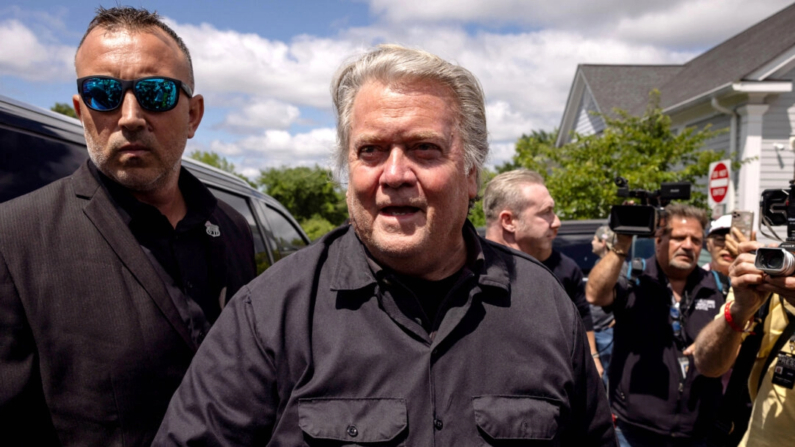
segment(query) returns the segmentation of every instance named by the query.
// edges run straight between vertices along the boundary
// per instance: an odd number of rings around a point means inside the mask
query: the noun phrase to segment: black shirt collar
[[[186,202],[187,214],[178,225],[178,229],[185,228],[191,228],[197,225],[203,225],[215,210],[217,206],[217,200],[207,188],[194,176],[183,167],[181,167],[178,183],[179,188]],[[108,193],[124,222],[129,226],[136,220],[148,220],[159,216],[166,219],[155,207],[138,201],[127,188],[119,184],[98,170],[99,169],[89,160],[88,165],[90,171]]]
[[[383,277],[386,273],[385,269],[372,258],[364,245],[355,233],[353,226],[349,226],[348,231],[342,238],[341,242],[342,246],[336,264],[336,269],[331,284],[331,290],[355,290],[364,288],[373,284]],[[508,281],[508,275],[505,271],[505,267],[499,258],[495,256],[488,263],[484,252],[484,248],[474,227],[467,219],[462,231],[467,250],[467,258],[464,268],[469,270],[481,279],[481,284],[485,280],[491,285],[498,285],[507,289]],[[494,284],[495,281],[501,284]]]

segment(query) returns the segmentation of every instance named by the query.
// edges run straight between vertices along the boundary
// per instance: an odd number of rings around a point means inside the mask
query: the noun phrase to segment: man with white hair
[[[369,445],[456,446],[519,442],[550,442],[558,445],[615,446],[614,431],[603,389],[592,362],[578,314],[555,278],[533,259],[481,239],[465,217],[478,192],[478,176],[488,151],[483,92],[471,72],[430,54],[393,45],[381,45],[341,68],[331,86],[338,119],[338,164],[348,172],[347,200],[352,224],[333,231],[310,247],[276,264],[234,297],[207,337],[171,404],[154,444],[159,445]]]

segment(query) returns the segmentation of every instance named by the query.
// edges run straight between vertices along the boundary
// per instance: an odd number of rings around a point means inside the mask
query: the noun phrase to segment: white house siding
[[[795,92],[790,92],[774,97],[770,97],[767,102],[770,106],[764,117],[762,132],[762,148],[760,192],[766,189],[788,189],[789,181],[795,178],[795,154],[791,148],[789,140],[791,135],[795,135]],[[786,226],[774,228],[780,237],[786,237]],[[795,70],[782,77],[786,79],[795,79]],[[764,237],[759,238],[766,242],[773,242]]]
[[[699,131],[705,129],[708,124],[711,131],[722,131],[720,134],[706,141],[701,151],[710,150],[725,153],[728,159],[730,140],[730,124],[731,120],[728,115],[720,114],[715,114],[711,116],[699,121],[688,123],[686,127],[694,127]],[[708,179],[704,178],[699,185],[694,185],[694,189],[696,188],[707,195],[707,183]],[[736,177],[736,173],[732,173],[733,177]]]
[[[583,93],[582,100],[579,108],[579,112],[573,127],[576,133],[585,136],[594,134],[603,131],[605,127],[605,125],[601,117],[592,113],[598,111],[596,104],[589,90],[585,89]]]
[[[703,130],[707,125],[711,125],[710,130],[713,131],[722,131],[722,133],[706,141],[702,149],[705,150],[724,151],[728,157],[729,152],[730,128],[730,117],[727,115],[721,114],[719,115],[715,115],[706,119],[689,125],[689,127],[695,127],[699,130]]]
[[[770,106],[764,117],[762,136],[761,180],[760,185],[761,189],[787,188],[795,172],[795,154],[790,146],[789,139],[791,135],[795,135],[795,92],[790,92],[771,98],[768,102]],[[795,79],[795,72],[790,72],[785,79]]]

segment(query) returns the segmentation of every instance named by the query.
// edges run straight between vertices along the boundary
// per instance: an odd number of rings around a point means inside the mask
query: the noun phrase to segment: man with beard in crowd
[[[698,267],[697,260],[701,250],[707,217],[703,210],[688,205],[672,204],[666,207],[663,225],[655,240],[655,257],[633,260],[626,275],[620,274],[632,241],[632,236],[618,234],[615,245],[590,273],[587,285],[587,296],[591,302],[613,312],[615,318],[613,359],[609,370],[610,400],[617,421],[617,433],[621,447],[654,446],[701,446],[711,426],[723,391],[720,379],[702,376],[694,366],[691,346],[700,330],[708,324],[722,308],[724,295],[713,274]]]

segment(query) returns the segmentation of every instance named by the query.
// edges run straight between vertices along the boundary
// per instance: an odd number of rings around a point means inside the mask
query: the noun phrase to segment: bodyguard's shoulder
[[[5,231],[9,226],[28,227],[32,224],[39,224],[49,216],[54,216],[65,204],[69,195],[71,180],[68,176],[49,184],[37,190],[0,204],[0,225]]]
[[[482,238],[480,240],[487,260],[491,257],[497,258],[503,262],[513,278],[515,272],[521,271],[523,275],[529,275],[535,279],[540,279],[549,278],[557,282],[553,274],[545,265],[535,258],[525,253],[495,242]]]

